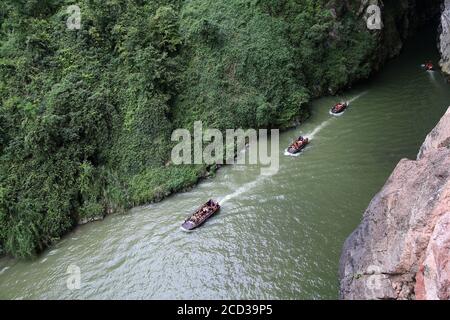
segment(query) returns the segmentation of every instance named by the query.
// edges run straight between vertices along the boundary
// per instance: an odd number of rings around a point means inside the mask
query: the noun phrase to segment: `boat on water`
[[[434,66],[432,62],[427,62],[427,63],[422,65],[425,70],[428,71],[434,71],[435,67],[434,69]]]
[[[219,203],[213,200],[209,200],[209,201],[196,210],[190,217],[185,220],[181,227],[182,231],[191,231],[199,227],[209,219],[209,218],[220,210],[220,206]]]
[[[309,139],[302,136],[300,136],[288,149],[287,151],[291,154],[296,154],[302,151],[309,143]]]
[[[348,108],[349,104],[348,102],[343,102],[336,104],[330,111],[330,113],[336,115],[341,114]]]

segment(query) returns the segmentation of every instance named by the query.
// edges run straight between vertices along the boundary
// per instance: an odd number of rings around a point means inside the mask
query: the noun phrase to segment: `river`
[[[5,299],[157,299],[179,298],[188,299],[333,299],[338,297],[338,264],[343,242],[359,223],[371,199],[380,189],[400,159],[405,157],[414,159],[426,135],[434,126],[450,104],[450,87],[439,72],[425,72],[419,65],[429,58],[438,61],[438,53],[433,49],[435,37],[424,34],[408,44],[401,56],[389,62],[385,68],[366,82],[345,93],[342,98],[353,103],[342,117],[331,117],[328,110],[338,99],[330,96],[313,102],[311,118],[298,128],[283,133],[280,138],[280,171],[272,176],[262,178],[258,167],[231,166],[222,168],[215,177],[205,180],[190,191],[172,196],[160,203],[134,209],[124,215],[112,214],[103,221],[81,226],[32,261],[20,261],[9,258],[0,258],[0,298]],[[209,197],[222,200],[222,211],[194,233],[184,233],[179,228],[182,220]],[[313,138],[310,145],[298,158],[284,156],[284,148],[300,133]],[[69,264],[80,267],[80,289],[69,290],[67,286]]]

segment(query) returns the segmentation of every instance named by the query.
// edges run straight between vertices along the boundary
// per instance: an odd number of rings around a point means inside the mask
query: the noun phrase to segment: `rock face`
[[[441,17],[441,24],[440,45],[441,59],[440,63],[442,71],[449,75],[450,75],[450,0],[444,0],[442,12]]]
[[[361,224],[346,241],[340,263],[340,298],[345,299],[450,299],[450,107],[435,129],[429,134],[420,151],[417,160],[401,160],[381,191],[372,201],[365,213]]]
[[[376,35],[378,47],[376,51],[376,55],[373,67],[376,70],[383,66],[385,61],[398,55],[403,47],[404,41],[423,26],[441,16],[446,22],[446,24],[442,23],[442,27],[443,33],[442,47],[446,52],[446,56],[450,57],[448,26],[449,20],[450,0],[375,0],[343,1],[334,0],[329,3],[341,3],[341,8],[337,7],[336,13],[350,11],[357,13],[358,15],[367,17],[366,11],[369,5],[377,5],[381,8],[382,18],[382,29],[378,31],[371,31]],[[446,10],[442,7],[444,1],[446,2]]]

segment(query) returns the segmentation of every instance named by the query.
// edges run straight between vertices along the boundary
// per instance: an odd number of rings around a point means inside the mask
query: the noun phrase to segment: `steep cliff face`
[[[445,0],[442,6],[441,22],[439,44],[441,55],[442,58],[440,62],[441,68],[446,74],[450,75],[450,0]]]
[[[382,26],[381,30],[372,30],[376,37],[377,48],[371,58],[374,62],[372,66],[375,71],[383,66],[385,61],[398,55],[403,47],[404,41],[421,27],[430,22],[437,21],[440,16],[443,9],[443,0],[365,0],[353,1],[349,0],[343,1],[334,0],[329,2],[329,6],[334,10],[337,17],[344,15],[347,10],[355,13],[362,18],[368,17],[367,8],[371,5],[377,5],[381,8]],[[445,31],[441,33],[445,36],[443,37],[448,37],[448,33]],[[449,43],[448,38],[443,39],[444,44]],[[442,19],[446,18],[445,11],[442,15]],[[447,14],[447,26],[448,24],[448,12]],[[444,27],[442,30],[449,30]],[[450,5],[450,0],[446,0]],[[449,4],[446,9],[450,9]]]
[[[426,139],[415,161],[404,159],[398,165],[379,194],[375,196],[364,215],[362,222],[345,243],[340,263],[340,298],[345,299],[450,299],[450,107],[437,126]]]

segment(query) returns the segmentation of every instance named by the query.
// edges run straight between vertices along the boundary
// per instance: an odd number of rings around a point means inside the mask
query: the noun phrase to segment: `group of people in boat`
[[[212,212],[216,211],[219,207],[218,203],[212,200],[209,200],[206,204],[201,207],[198,211],[193,214],[189,220],[195,224],[198,225],[204,217]]]
[[[425,64],[424,65],[424,66],[427,71],[431,71],[434,70],[434,66],[432,62],[430,61],[429,61]]]
[[[294,142],[293,143],[290,148],[295,150],[299,150],[303,148],[308,144],[309,140],[308,138],[303,138],[305,137],[301,136]]]
[[[342,112],[348,107],[348,103],[344,102],[341,102],[337,104],[331,109],[331,111],[333,114],[337,114]]]
[[[294,141],[288,149],[287,151],[292,154],[298,153],[299,152],[309,143],[309,139],[302,136],[301,136],[296,140]],[[337,104],[331,109],[331,113],[336,114],[342,113],[348,107],[348,103],[346,102],[341,102]]]

